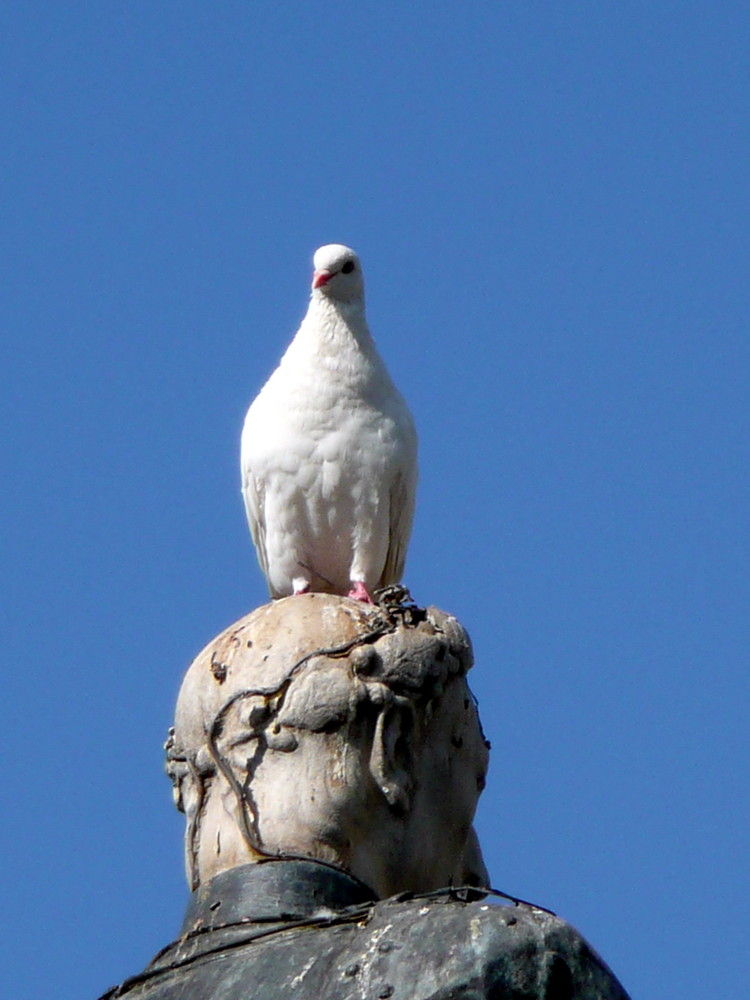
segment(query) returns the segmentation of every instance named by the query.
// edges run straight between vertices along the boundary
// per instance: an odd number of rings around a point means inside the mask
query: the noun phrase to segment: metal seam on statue
[[[422,893],[415,893],[407,892],[395,895],[385,902],[395,903],[416,900],[426,900],[446,898],[452,901],[467,903],[478,901],[475,897],[491,896],[512,902],[516,907],[521,906],[546,913],[552,916],[557,916],[553,911],[534,903],[493,888],[478,886],[449,886]]]

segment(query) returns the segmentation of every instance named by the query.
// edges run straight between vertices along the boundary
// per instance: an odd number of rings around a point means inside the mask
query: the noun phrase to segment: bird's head
[[[313,260],[314,270],[312,285],[313,294],[317,293],[337,302],[354,302],[363,299],[364,285],[360,261],[357,255],[351,248],[338,244],[330,244],[321,247],[315,252]]]

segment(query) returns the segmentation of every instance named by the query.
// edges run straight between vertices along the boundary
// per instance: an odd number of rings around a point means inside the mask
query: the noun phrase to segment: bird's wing
[[[384,566],[379,586],[383,586],[400,581],[403,572],[412,525],[415,503],[416,481],[416,469],[407,471],[402,469],[396,474],[390,493],[390,507],[389,542]]]
[[[266,532],[264,502],[264,487],[262,482],[257,480],[248,468],[244,465],[242,490],[248,523],[261,568],[270,588],[268,561],[266,543]]]

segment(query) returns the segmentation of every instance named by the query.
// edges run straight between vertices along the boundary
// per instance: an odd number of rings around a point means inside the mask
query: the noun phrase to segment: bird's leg
[[[348,597],[369,604],[374,604],[374,602],[364,583],[360,581],[352,581],[351,589],[348,594]]]
[[[310,589],[310,582],[303,577],[293,578],[293,596],[308,593]]]

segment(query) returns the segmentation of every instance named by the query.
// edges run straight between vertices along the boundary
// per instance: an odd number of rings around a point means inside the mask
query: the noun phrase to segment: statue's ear
[[[377,719],[370,758],[370,768],[373,778],[393,810],[403,813],[410,809],[413,784],[413,754],[412,737],[414,726],[414,711],[410,700],[396,696],[381,707]]]
[[[454,884],[459,886],[463,885],[467,886],[490,887],[489,873],[486,868],[478,838],[473,825],[469,831],[463,853],[454,875]]]

